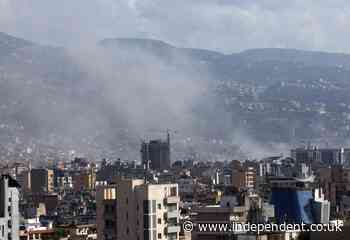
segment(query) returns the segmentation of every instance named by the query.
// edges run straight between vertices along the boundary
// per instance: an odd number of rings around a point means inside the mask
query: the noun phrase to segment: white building
[[[327,200],[326,200],[324,195],[322,191],[322,189],[315,189],[314,194],[313,211],[314,209],[315,220],[317,223],[321,223],[325,224],[329,223],[330,217],[330,202]]]
[[[20,220],[19,211],[19,191],[18,189],[20,186],[14,179],[8,175],[2,175],[0,181],[0,240],[19,240],[19,218]]]

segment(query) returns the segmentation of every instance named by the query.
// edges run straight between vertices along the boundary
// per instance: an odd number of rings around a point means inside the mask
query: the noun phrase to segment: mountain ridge
[[[138,156],[138,141],[133,140],[129,148],[125,142],[130,142],[124,133],[121,137],[117,130],[124,126],[126,117],[118,111],[124,107],[115,102],[129,102],[144,91],[126,94],[130,90],[153,88],[144,100],[131,106],[137,112],[147,99],[169,89],[160,80],[169,81],[185,78],[188,82],[206,86],[201,98],[195,99],[191,118],[197,119],[196,126],[205,138],[223,139],[229,148],[231,143],[244,144],[254,142],[253,146],[268,143],[284,143],[292,145],[305,140],[319,142],[329,139],[336,144],[345,143],[350,135],[350,98],[347,94],[350,90],[350,55],[344,54],[317,52],[289,49],[253,49],[231,54],[225,54],[209,50],[176,47],[159,40],[129,39],[106,39],[96,44],[103,48],[103,54],[85,55],[84,51],[76,58],[68,49],[37,44],[5,34],[0,34],[0,134],[3,139],[0,143],[6,145],[20,135],[32,142],[49,143],[68,146],[78,143],[84,150],[98,148],[108,153],[111,149],[124,149],[123,154],[133,150],[133,156]],[[130,84],[124,91],[123,85],[131,78],[138,84],[136,88]],[[181,97],[173,99],[171,105],[181,101]],[[116,147],[116,142],[124,142],[122,147]],[[105,86],[102,78],[114,87]],[[184,92],[190,86],[182,85]],[[156,82],[152,82],[152,78],[161,78]],[[13,147],[6,147],[4,151],[8,151]],[[119,99],[118,94],[124,97]]]

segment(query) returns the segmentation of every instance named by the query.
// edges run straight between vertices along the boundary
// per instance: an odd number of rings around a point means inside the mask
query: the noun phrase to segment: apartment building
[[[30,180],[31,184],[31,189],[33,194],[46,193],[50,193],[54,191],[54,174],[53,170],[45,169],[32,169],[31,172]]]
[[[115,239],[120,240],[124,239],[147,240],[178,240],[180,231],[179,220],[179,205],[180,199],[178,193],[178,184],[153,184],[147,183],[143,180],[129,180],[123,179],[117,181],[115,197],[112,193],[108,198],[109,191],[107,186],[99,190],[99,196],[97,200],[97,205],[100,211],[97,215],[97,222],[101,227],[98,231],[98,239]],[[115,207],[116,216],[115,217],[115,222],[110,219],[111,216],[107,216],[106,213],[113,213],[112,208]],[[114,233],[109,233],[107,229],[113,229],[113,226],[116,231],[116,238],[112,238]],[[100,210],[102,205],[103,207],[104,211]],[[106,194],[106,196],[100,197]]]
[[[292,149],[291,152],[291,157],[299,162],[312,163],[316,162],[318,163],[322,163],[328,166],[329,165],[333,166],[336,165],[344,165],[342,164],[348,165],[350,161],[350,149],[346,148],[318,148],[315,146],[313,147],[309,146],[305,148],[300,148]]]
[[[250,165],[249,163],[243,163],[243,164],[237,161],[233,161],[232,164],[232,184],[235,188],[240,189],[253,188],[256,186],[257,176],[257,172],[255,167]]]
[[[160,171],[165,170],[169,170],[171,166],[170,149],[170,136],[168,132],[166,141],[159,139],[156,140],[152,140],[148,142],[142,142],[141,147],[141,158],[143,165],[147,168],[151,167],[151,169]]]
[[[2,175],[0,179],[0,240],[19,240],[19,217],[20,219],[19,212],[19,190],[18,192],[19,185],[11,176],[7,175]]]
[[[110,185],[102,186],[96,186],[96,202],[97,206],[96,211],[96,216],[97,234],[99,240],[116,240],[117,238],[116,234],[117,228],[117,216],[116,212],[117,206],[116,191],[116,185]]]
[[[95,188],[96,178],[96,173],[92,170],[86,171],[81,170],[81,171],[74,172],[72,178],[72,183],[74,191],[91,190]]]

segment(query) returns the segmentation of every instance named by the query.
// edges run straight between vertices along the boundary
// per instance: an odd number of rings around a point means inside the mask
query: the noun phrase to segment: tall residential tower
[[[148,142],[142,142],[141,147],[141,158],[143,165],[147,168],[151,168],[151,169],[160,171],[170,169],[171,165],[170,154],[170,135],[168,131],[167,133],[167,137],[166,141],[159,139],[156,140],[152,140]]]

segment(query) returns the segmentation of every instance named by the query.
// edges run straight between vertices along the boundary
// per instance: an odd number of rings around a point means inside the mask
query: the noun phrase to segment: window
[[[151,202],[146,200],[144,200],[143,203],[143,210],[144,214],[149,214],[151,210],[150,207]]]
[[[168,234],[168,239],[171,240],[177,240],[177,234],[175,233],[173,234]]]
[[[159,210],[160,210],[162,206],[163,205],[159,204],[157,205]]]
[[[177,208],[177,204],[172,204],[167,206],[169,207],[167,208],[169,212],[177,211],[178,209]]]
[[[162,234],[160,233],[158,233],[158,239],[161,239],[162,238]]]
[[[161,218],[158,218],[158,224],[161,224],[162,220],[161,222]]]
[[[154,228],[155,230],[157,223],[157,218],[155,214],[153,214],[152,216],[151,214],[152,220],[152,228]]]
[[[177,196],[177,188],[175,187],[171,187],[170,192],[171,196]]]
[[[144,240],[149,240],[150,238],[150,231],[147,229],[145,229],[144,232]]]
[[[152,200],[152,213],[155,213],[156,212],[157,204],[156,205],[156,200]]]
[[[144,215],[144,222],[143,220],[144,224],[144,228],[147,229],[150,227],[150,219],[149,215]]]

